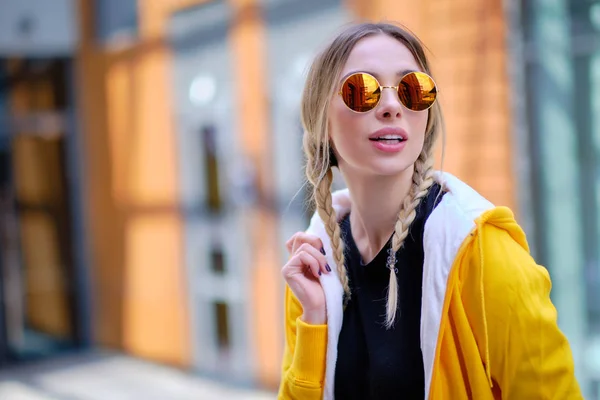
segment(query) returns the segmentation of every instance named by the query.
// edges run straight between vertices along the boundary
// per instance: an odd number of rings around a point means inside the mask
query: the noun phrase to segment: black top
[[[371,262],[364,265],[352,235],[349,215],[340,223],[346,249],[346,263],[352,296],[343,313],[343,322],[339,338],[335,380],[335,398],[343,400],[419,399],[424,399],[424,369],[420,344],[420,328],[423,266],[424,261],[423,238],[425,221],[442,198],[443,192],[435,201],[441,187],[436,182],[417,208],[417,214],[403,247],[396,253],[398,272],[399,308],[394,327],[388,331],[385,327],[386,298],[390,275],[386,265],[387,253],[391,243],[391,238]]]

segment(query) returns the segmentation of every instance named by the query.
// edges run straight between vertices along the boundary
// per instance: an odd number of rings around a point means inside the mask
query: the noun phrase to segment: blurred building
[[[201,374],[242,384],[277,387],[283,341],[281,268],[287,257],[283,243],[291,234],[304,228],[310,215],[304,201],[299,101],[307,67],[315,53],[347,23],[360,19],[399,21],[418,34],[428,47],[447,122],[444,169],[460,176],[497,204],[513,207],[527,232],[535,258],[549,269],[554,281],[553,297],[560,314],[559,322],[573,345],[580,381],[590,396],[600,397],[600,2],[588,0],[420,0],[212,0],[0,0],[0,269],[0,360],[6,363],[92,346],[112,347],[148,359],[189,368]]]

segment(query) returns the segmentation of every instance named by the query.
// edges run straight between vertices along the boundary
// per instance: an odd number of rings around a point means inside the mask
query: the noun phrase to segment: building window
[[[101,43],[108,44],[124,41],[131,41],[137,38],[138,28],[138,0],[103,0],[93,2],[95,7],[96,15],[96,36]]]
[[[211,263],[212,271],[217,274],[221,274],[221,275],[225,273],[225,263],[223,249],[219,247],[214,246],[211,250]]]
[[[215,302],[213,305],[214,313],[214,317],[215,323],[214,323],[217,345],[220,350],[227,350],[230,348],[229,309],[228,305],[224,302]]]
[[[216,130],[214,125],[206,125],[201,130],[205,165],[204,169],[205,173],[206,191],[207,195],[206,202],[209,210],[214,213],[220,212],[222,208],[222,202],[219,181],[219,169],[216,146]]]

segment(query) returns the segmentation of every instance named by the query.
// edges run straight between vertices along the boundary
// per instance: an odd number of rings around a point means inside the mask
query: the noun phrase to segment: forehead
[[[372,72],[381,75],[386,75],[395,74],[399,71],[406,70],[422,70],[410,51],[405,45],[396,39],[384,34],[367,37],[358,41],[352,50],[342,72],[342,76],[350,72],[359,71]]]

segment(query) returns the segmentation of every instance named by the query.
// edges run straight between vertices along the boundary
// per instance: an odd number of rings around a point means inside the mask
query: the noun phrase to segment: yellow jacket
[[[557,325],[557,312],[550,299],[551,282],[546,269],[536,264],[530,255],[525,235],[508,208],[495,207],[467,185],[451,175],[438,173],[435,180],[443,183],[447,193],[427,220],[423,241],[425,253],[421,318],[421,345],[425,370],[425,399],[513,399],[517,400],[540,399],[570,400],[583,398],[574,374],[573,360],[569,344]],[[299,320],[303,309],[287,286],[285,293],[285,345],[279,399],[333,400],[337,343],[343,316],[341,285],[335,272],[322,275],[321,281],[327,301],[327,325],[308,325]],[[318,235],[324,243],[329,263],[333,268],[330,244],[321,220],[315,215],[307,232]],[[349,194],[346,190],[334,193],[334,203],[339,219],[350,211]]]

